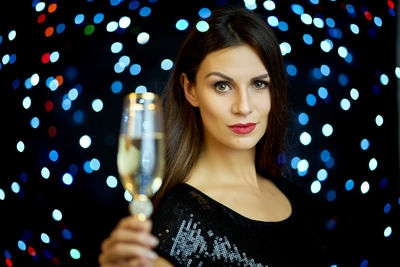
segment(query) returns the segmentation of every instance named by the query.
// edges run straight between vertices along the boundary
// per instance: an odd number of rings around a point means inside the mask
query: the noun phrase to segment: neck
[[[219,144],[206,143],[201,151],[200,156],[191,173],[189,180],[189,182],[198,186],[215,184],[216,185],[225,185],[223,184],[253,186],[258,187],[255,163],[255,148],[247,150],[234,150]]]

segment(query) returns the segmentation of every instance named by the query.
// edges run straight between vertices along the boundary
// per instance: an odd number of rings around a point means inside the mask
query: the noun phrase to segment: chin
[[[252,138],[254,140],[243,140],[243,138],[236,138],[236,140],[232,140],[234,141],[230,144],[230,146],[232,149],[241,150],[250,150],[256,147],[257,143],[258,143],[258,139],[256,140]]]

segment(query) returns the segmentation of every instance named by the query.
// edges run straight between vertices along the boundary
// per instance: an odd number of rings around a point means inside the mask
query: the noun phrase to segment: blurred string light
[[[322,128],[322,132],[324,136],[328,137],[332,135],[333,131],[333,129],[332,125],[328,124],[324,124]]]
[[[130,74],[132,75],[136,75],[140,74],[141,70],[142,69],[140,64],[132,64],[130,68]]]
[[[16,37],[17,32],[15,31],[17,30],[11,30],[8,35],[8,37],[9,41],[13,41]]]
[[[290,53],[292,49],[290,44],[286,42],[282,42],[280,45],[280,47],[281,53],[284,57],[285,55]]]
[[[299,114],[298,119],[299,123],[302,125],[306,125],[309,121],[309,117],[305,112],[304,114],[303,112]]]
[[[103,101],[100,99],[96,99],[92,101],[92,105],[91,105],[93,110],[96,112],[100,112],[103,108],[104,104],[103,106]]]
[[[140,33],[137,37],[137,42],[142,45],[147,44],[150,38],[150,35],[148,33],[144,32]]]
[[[43,167],[41,170],[41,175],[44,179],[48,179],[50,176],[50,171],[47,167]]]
[[[151,8],[147,7],[142,7],[139,12],[139,15],[142,17],[148,17],[151,13]]]
[[[73,176],[69,173],[65,173],[62,177],[62,180],[65,185],[70,185],[72,184],[74,179],[73,180]]]
[[[400,79],[400,67],[396,67],[395,70],[395,74],[398,79]]]
[[[161,69],[167,71],[171,69],[172,69],[173,65],[173,61],[169,59],[164,59],[163,61],[162,59],[161,65]]]
[[[99,24],[99,23],[103,22],[104,18],[104,14],[102,13],[98,13],[94,16],[93,21],[95,24]]]
[[[305,146],[309,145],[311,143],[312,139],[311,135],[307,132],[302,132],[300,135],[299,139],[302,145],[303,144]]]
[[[108,23],[106,27],[106,30],[109,32],[113,32],[117,30],[118,26],[118,22],[114,21],[112,21]]]
[[[23,141],[18,141],[17,145],[16,146],[16,147],[19,152],[23,152],[25,149],[25,145]]]
[[[211,12],[212,13],[210,9],[206,8],[201,8],[198,13],[198,14],[201,18],[205,19],[211,16]]]
[[[345,98],[343,98],[340,102],[340,107],[345,111],[349,110],[351,106],[351,104],[349,100]]]
[[[124,197],[127,202],[131,202],[133,198],[131,194],[126,190],[125,189],[124,196]]]
[[[57,209],[54,209],[52,213],[52,218],[56,221],[60,221],[62,220],[62,216],[63,216],[61,211]]]
[[[256,0],[244,0],[245,7],[250,10],[254,10],[258,7],[257,6]]]
[[[328,177],[328,173],[326,169],[320,169],[317,173],[317,177],[320,182],[321,180],[321,182],[326,180]]]
[[[392,228],[389,226],[385,228],[384,232],[384,236],[386,237],[390,237],[392,233]]]
[[[175,27],[177,27],[175,28],[181,31],[183,31],[187,29],[189,25],[189,22],[185,19],[179,19],[176,23]]]
[[[315,194],[319,193],[322,187],[321,183],[319,182],[321,181],[316,180],[314,181],[313,181],[310,187],[311,192]]]
[[[376,169],[378,165],[378,161],[374,158],[372,158],[369,162],[369,169],[372,171],[376,170]]]
[[[108,176],[106,180],[107,187],[108,185],[111,188],[116,188],[118,184],[118,181],[116,177],[114,176]]]
[[[118,24],[120,28],[125,29],[129,27],[131,23],[131,19],[127,16],[122,16],[124,17],[121,17]]]
[[[367,140],[369,139],[363,139],[360,144],[361,149],[363,150],[367,150],[369,148],[370,144],[371,143]]]
[[[355,184],[353,179],[350,179],[346,181],[345,186],[346,191],[350,191],[354,188]]]
[[[80,251],[74,248],[75,249],[71,249],[70,252],[70,254],[71,258],[75,260],[80,259],[81,255]]]
[[[380,127],[380,125],[381,127],[384,121],[383,117],[381,115],[377,115],[375,119],[375,121],[376,125]]]
[[[200,21],[196,24],[196,29],[200,32],[204,32],[208,31],[209,27],[208,23],[206,21],[202,20]]]
[[[279,19],[275,16],[269,16],[267,19],[268,24],[272,27],[277,27],[279,24]]]
[[[91,139],[88,135],[84,135],[80,138],[79,142],[80,146],[85,149],[89,147],[91,144]]]
[[[320,87],[318,90],[318,96],[322,99],[326,99],[328,96],[328,90],[324,87]]]
[[[365,194],[369,192],[370,188],[370,186],[368,182],[366,181],[365,181],[361,184],[360,189],[362,194]]]

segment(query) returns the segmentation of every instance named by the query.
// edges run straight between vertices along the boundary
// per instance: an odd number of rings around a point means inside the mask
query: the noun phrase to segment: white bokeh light
[[[363,194],[369,193],[367,192],[370,190],[370,186],[368,182],[366,181],[364,181],[361,185],[360,189],[362,193]]]
[[[91,139],[88,135],[84,135],[79,139],[79,143],[81,147],[86,149],[87,148],[91,145]]]
[[[310,134],[306,132],[302,132],[304,133],[301,133],[299,138],[301,143],[306,146],[310,144],[312,140],[312,138]]]
[[[142,45],[147,44],[150,38],[150,35],[148,33],[144,32],[140,33],[137,37],[137,42]]]
[[[118,24],[119,24],[119,27],[124,29],[129,27],[131,23],[131,19],[128,17],[126,16],[122,16],[124,17],[121,17]]]

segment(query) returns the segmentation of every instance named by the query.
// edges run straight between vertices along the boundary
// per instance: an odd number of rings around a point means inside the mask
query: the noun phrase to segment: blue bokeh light
[[[102,13],[97,13],[94,17],[93,21],[96,25],[97,24],[101,23],[104,19],[104,14]]]
[[[304,44],[305,43],[308,45],[312,45],[313,41],[313,37],[309,34],[304,34],[303,37]]]
[[[210,9],[206,8],[201,8],[198,13],[201,18],[205,19],[211,16],[211,12]]]
[[[289,64],[286,69],[289,76],[293,77],[297,75],[297,69],[295,65],[291,64]]]
[[[141,65],[137,64],[132,64],[130,68],[130,74],[133,75],[138,75],[141,71]]]
[[[292,4],[291,7],[292,10],[295,14],[300,15],[304,13],[304,9],[301,5],[297,4]]]
[[[115,94],[116,94],[122,91],[123,86],[121,81],[114,81],[111,86],[111,91]]]
[[[79,14],[77,15],[76,15],[74,20],[75,24],[82,24],[85,18],[84,14]]]
[[[317,100],[315,96],[312,94],[308,94],[306,98],[306,101],[309,106],[314,106],[316,104],[316,100]]]
[[[309,116],[305,113],[300,113],[298,117],[298,120],[301,125],[306,125],[309,121]]]
[[[354,180],[350,179],[346,181],[345,186],[346,191],[351,191],[354,187],[355,185]]]
[[[279,24],[279,19],[275,16],[269,16],[267,19],[268,24],[272,27],[277,27]]]
[[[187,29],[189,25],[189,22],[185,19],[179,19],[176,23],[175,27],[180,31],[182,31]]]
[[[49,159],[54,162],[58,160],[59,156],[57,151],[55,150],[51,150],[49,154]]]
[[[142,7],[139,12],[139,15],[142,17],[148,17],[151,13],[151,8],[147,7]]]
[[[328,96],[328,90],[324,87],[320,87],[318,90],[318,94],[321,99],[326,99]]]
[[[369,148],[370,144],[369,140],[367,139],[363,139],[360,144],[361,149],[363,150],[367,150]]]
[[[62,176],[62,180],[65,185],[69,185],[68,186],[72,184],[73,180],[74,180],[72,175],[70,173],[66,173]]]

